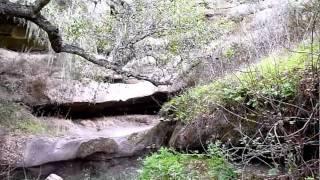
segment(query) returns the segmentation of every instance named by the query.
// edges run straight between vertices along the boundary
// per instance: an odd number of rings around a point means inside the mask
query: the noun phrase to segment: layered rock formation
[[[71,117],[87,116],[96,114],[96,116],[109,114],[140,113],[155,114],[160,107],[162,103],[167,99],[170,94],[174,92],[167,87],[157,87],[149,82],[144,81],[140,81],[130,84],[119,83],[115,84],[105,83],[100,83],[93,81],[81,81],[83,82],[68,80],[70,81],[50,79],[47,79],[43,85],[43,91],[38,95],[39,100],[34,102],[31,101],[36,99],[34,97],[35,94],[28,98],[29,103],[36,107],[40,111],[50,111],[55,110],[65,114],[68,110]],[[32,87],[32,91],[34,92],[35,87]]]
[[[128,116],[101,118],[90,120],[82,120],[75,123],[69,120],[65,120],[54,118],[43,119],[43,123],[48,125],[49,132],[40,136],[24,136],[24,138],[11,137],[7,135],[2,138],[6,139],[2,141],[0,161],[5,162],[15,167],[31,167],[40,166],[49,163],[65,161],[69,161],[77,159],[96,160],[109,160],[117,158],[130,157],[137,156],[156,149],[165,144],[173,130],[173,126],[168,123],[159,123],[159,117],[150,115],[134,115]]]
[[[93,116],[94,113],[97,116],[109,114],[140,113],[154,114],[160,108],[162,103],[172,94],[180,90],[178,87],[170,86],[156,86],[149,82],[145,81],[131,80],[127,82],[117,83],[99,82],[92,79],[88,79],[74,80],[60,77],[59,75],[61,70],[56,57],[52,55],[30,55],[17,53],[5,50],[0,50],[0,83],[1,81],[0,96],[3,99],[23,102],[34,108],[38,113],[53,114],[57,115],[57,112],[64,115],[68,114],[75,117],[86,116]]]
[[[156,114],[163,102],[167,100],[169,96],[179,91],[182,86],[175,84],[171,86],[156,86],[149,82],[132,79],[125,79],[121,76],[87,63],[79,69],[74,71],[72,76],[65,72],[63,61],[71,60],[62,56],[47,54],[23,54],[0,49],[0,99],[26,104],[32,108],[35,115],[42,116],[50,116],[38,118],[49,129],[46,133],[33,135],[13,134],[7,130],[0,127],[0,160],[2,164],[18,167],[25,167],[29,170],[39,172],[42,166],[49,167],[41,172],[47,175],[57,170],[57,163],[64,161],[71,163],[75,160],[87,161],[92,160],[102,160],[109,162],[117,159],[121,161],[140,155],[168,144],[172,147],[179,149],[196,149],[203,146],[207,140],[223,139],[224,141],[237,140],[236,131],[218,114],[213,117],[196,120],[191,124],[178,123],[177,127],[174,122],[161,122],[159,116],[141,115],[105,118],[104,116],[130,114]],[[205,60],[195,73],[190,75],[209,80],[224,73],[220,71],[236,69],[245,61],[253,60],[274,48],[286,43],[287,33],[292,27],[283,26],[283,21],[289,18],[289,6],[282,1],[270,0],[251,2],[207,1],[206,17],[213,22],[219,22],[218,38],[200,52],[188,52],[188,58]],[[164,39],[148,38],[135,45],[136,57],[128,62],[124,68],[135,72],[139,72],[148,77],[162,81],[175,80],[180,73],[188,70],[192,64],[187,61],[182,61],[181,55],[172,55],[164,66],[160,66],[154,57],[163,57],[168,42]],[[26,32],[26,26],[17,27],[5,22],[7,26],[0,27],[0,36],[11,36],[13,32]],[[86,77],[84,71],[98,72],[98,76]],[[46,50],[41,46],[36,46],[33,41],[31,46],[40,51]],[[1,46],[15,50],[22,49],[14,44],[12,49],[8,45]],[[272,24],[272,30],[266,28],[265,24]],[[18,36],[25,41],[23,36]]]
[[[160,122],[160,116],[142,114],[156,114],[162,104],[172,94],[179,89],[168,86],[156,86],[149,82],[131,79],[127,82],[115,83],[94,80],[86,78],[77,80],[59,76],[61,68],[55,55],[27,54],[0,49],[0,93],[1,101],[18,102],[29,106],[38,117],[34,117],[45,131],[34,134],[13,133],[5,129],[1,129],[1,135],[0,160],[1,164],[19,168],[27,168],[33,172],[46,176],[54,172],[55,167],[54,163],[75,161],[80,159],[84,161],[117,161],[123,161],[128,158],[140,156],[146,153],[157,149],[166,144],[173,130],[174,122]],[[50,167],[44,170],[41,166]],[[110,116],[111,115],[124,115],[122,116]],[[125,114],[137,114],[129,116]]]

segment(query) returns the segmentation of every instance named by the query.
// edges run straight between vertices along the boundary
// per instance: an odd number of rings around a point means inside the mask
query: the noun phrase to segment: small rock
[[[55,174],[52,174],[48,176],[45,180],[62,180],[64,179],[59,176]]]
[[[8,134],[8,131],[5,129],[0,127],[0,136],[4,136]]]

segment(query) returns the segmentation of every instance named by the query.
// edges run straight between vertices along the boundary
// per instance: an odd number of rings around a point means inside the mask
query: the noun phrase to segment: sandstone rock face
[[[48,176],[45,180],[63,180],[61,177],[55,174],[52,174]]]
[[[33,24],[17,18],[9,18],[5,16],[1,16],[0,19],[0,47],[9,49],[21,52],[22,51],[42,51],[47,52],[49,49],[49,41],[44,39],[46,34],[38,28]]]
[[[200,65],[194,69],[194,77],[195,81],[205,83],[210,82],[218,77],[223,76],[227,73],[240,70],[250,64],[259,61],[260,58],[275,50],[280,49],[284,46],[294,46],[294,42],[299,41],[303,38],[298,32],[306,27],[301,24],[295,24],[296,17],[300,17],[299,14],[303,14],[303,6],[309,2],[304,0],[298,1],[276,0],[250,1],[234,0],[232,1],[216,0],[198,1],[206,7],[205,15],[210,22],[212,22],[213,26],[218,29],[218,36],[203,49],[199,56],[202,56]]]
[[[187,125],[180,123],[176,126],[170,122],[159,122],[159,117],[152,117],[155,121],[140,116],[137,121],[125,116],[123,121],[117,117],[81,120],[76,122],[67,121],[59,118],[55,119],[46,118],[44,121],[52,126],[52,129],[60,129],[60,133],[55,131],[54,135],[30,136],[23,138],[10,136],[5,131],[0,129],[1,143],[11,148],[1,151],[1,159],[21,167],[31,167],[55,162],[79,159],[105,160],[138,155],[153,148],[157,148],[167,143],[168,138],[170,147],[181,149],[197,149],[210,140],[218,139],[227,142],[231,139],[236,142],[239,138],[238,129],[233,129],[220,111],[211,117],[202,117]],[[92,70],[93,65],[87,65],[79,71],[79,79],[61,76],[62,70],[60,62],[66,60],[64,56],[25,54],[12,52],[0,49],[0,99],[19,101],[26,103],[34,107],[42,113],[54,110],[70,117],[99,116],[115,113],[144,113],[143,111],[151,112],[160,108],[162,102],[167,99],[167,95],[175,92],[180,88],[165,86],[156,86],[146,81],[128,80],[117,83],[108,83],[95,79],[84,79],[83,71],[93,71],[100,75],[102,71]],[[209,74],[214,76],[227,67],[233,68],[232,64],[238,67],[242,60],[248,60],[247,55],[256,58],[255,50],[269,47],[273,48],[282,44],[287,31],[282,23],[288,18],[288,5],[286,0],[268,0],[255,2],[208,0],[204,2],[207,9],[204,15],[213,22],[218,22],[225,28],[221,30],[221,35],[200,52],[189,52],[188,57],[192,56],[202,59],[207,58],[204,64],[197,71],[207,79]],[[160,81],[170,81],[176,78],[181,71],[189,70],[190,62],[184,62],[180,55],[167,53],[168,40],[155,38],[148,38],[138,43],[135,48],[136,55],[124,68],[131,71],[138,72],[152,79],[156,79]],[[112,73],[106,73],[101,76],[112,76]],[[157,59],[168,60],[162,62]]]
[[[6,162],[15,167],[33,167],[56,162],[69,161],[77,159],[96,160],[111,160],[117,158],[138,156],[155,149],[159,148],[166,143],[173,130],[174,124],[167,122],[160,122],[159,117],[151,115],[133,115],[127,116],[100,118],[93,120],[82,120],[75,123],[65,120],[55,118],[43,119],[44,123],[51,125],[51,133],[37,136],[33,135],[26,138],[14,138],[9,136],[3,137],[0,158],[0,162]],[[12,147],[19,143],[19,147]]]
[[[59,111],[65,113],[70,112],[70,117],[75,115],[82,116],[84,111],[88,116],[94,114],[97,116],[104,114],[134,113],[153,113],[159,109],[161,104],[167,99],[169,95],[179,90],[179,87],[169,86],[156,86],[151,83],[146,81],[132,80],[130,82],[110,83],[85,78],[77,80],[73,80],[69,78],[63,78],[58,75],[62,71],[56,56],[48,54],[43,55],[18,53],[0,49],[0,99],[12,101],[20,101],[43,111]]]
[[[0,131],[0,153],[0,162],[14,167],[23,167],[31,169],[44,165],[55,168],[55,163],[78,160],[88,161],[92,160],[97,161],[106,160],[112,162],[139,156],[147,152],[155,150],[166,144],[173,131],[174,125],[170,122],[160,122],[160,117],[153,115],[131,115],[104,117],[104,115],[120,114],[145,114],[145,112],[155,114],[169,95],[178,90],[169,86],[156,86],[146,81],[130,80],[130,82],[112,83],[82,78],[77,80],[70,78],[62,78],[58,75],[62,71],[58,61],[59,56],[47,54],[26,54],[0,49],[0,100],[22,102],[30,106],[41,115],[50,115],[50,117],[38,117],[43,127],[49,127],[41,134],[15,134],[7,133],[5,129]],[[53,173],[52,168],[47,168],[44,175]],[[74,120],[65,120],[66,116],[70,117]]]
[[[161,92],[165,93],[171,91],[165,87],[155,87],[152,83],[145,81],[140,81],[134,84],[128,84],[120,83],[114,84],[104,83],[100,83],[92,81],[83,81],[81,82],[77,81],[73,81],[57,80],[47,79],[44,90],[43,94],[49,98],[49,102],[60,104],[75,103],[98,103],[120,101],[126,101],[130,99],[143,97],[152,95],[158,92],[161,93]]]
[[[8,131],[7,133],[7,130],[2,127],[0,127],[0,136],[4,136],[7,135]]]
[[[105,138],[98,137],[98,138],[71,137],[59,138],[49,138],[35,137],[30,140],[26,145],[24,153],[23,161],[17,163],[17,167],[28,167],[37,166],[51,162],[56,162],[68,160],[72,160],[78,158],[83,158],[88,156],[97,152],[110,153],[115,153],[118,149],[117,143],[113,139]]]
[[[167,100],[169,95],[177,91],[169,88],[171,87],[157,87],[146,81],[140,81],[133,84],[116,83],[118,84],[101,83],[89,80],[87,81],[83,81],[48,79],[44,81],[38,79],[38,80],[28,82],[27,94],[25,97],[24,102],[34,107],[41,112],[51,111],[57,108],[57,110],[63,114],[69,113],[70,117],[77,117],[94,115],[98,116],[100,115],[132,113],[139,114],[137,113],[145,114],[143,113],[154,114],[160,108],[162,103]]]

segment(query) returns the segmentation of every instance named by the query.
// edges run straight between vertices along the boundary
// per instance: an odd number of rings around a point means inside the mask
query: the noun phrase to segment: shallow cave
[[[49,46],[48,41],[44,38],[46,37],[43,33],[39,35],[34,32],[32,32],[32,29],[29,29],[30,24],[28,25],[29,22],[24,20],[20,18],[9,17],[5,16],[0,16],[0,48],[5,48],[13,51],[22,52],[26,51],[33,52],[48,52],[49,50]]]
[[[100,103],[96,103],[78,102],[62,104],[49,104],[36,106],[32,107],[34,115],[39,116],[52,116],[64,118],[77,119],[81,119],[98,117],[107,116],[124,115],[137,114],[142,114],[153,115],[158,113],[161,108],[162,104],[167,101],[172,96],[167,93],[160,92],[154,94],[150,96],[130,99],[126,101],[113,101]]]

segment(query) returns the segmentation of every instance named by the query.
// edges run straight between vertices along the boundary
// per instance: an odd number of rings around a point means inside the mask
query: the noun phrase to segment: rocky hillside
[[[186,0],[164,1],[95,1],[53,0],[41,10],[41,15],[58,27],[64,42],[82,48],[91,55],[89,59],[76,53],[71,54],[54,52],[46,31],[30,21],[20,18],[4,16],[0,18],[0,179],[43,179],[50,180],[61,177],[66,180],[93,179],[184,179],[273,179],[318,178],[319,145],[319,98],[318,11],[319,3],[311,1],[271,0],[256,1],[242,0],[225,1],[221,0],[190,1]],[[118,69],[101,67],[97,61],[117,65]],[[30,0],[18,3],[31,5],[35,2]]]

